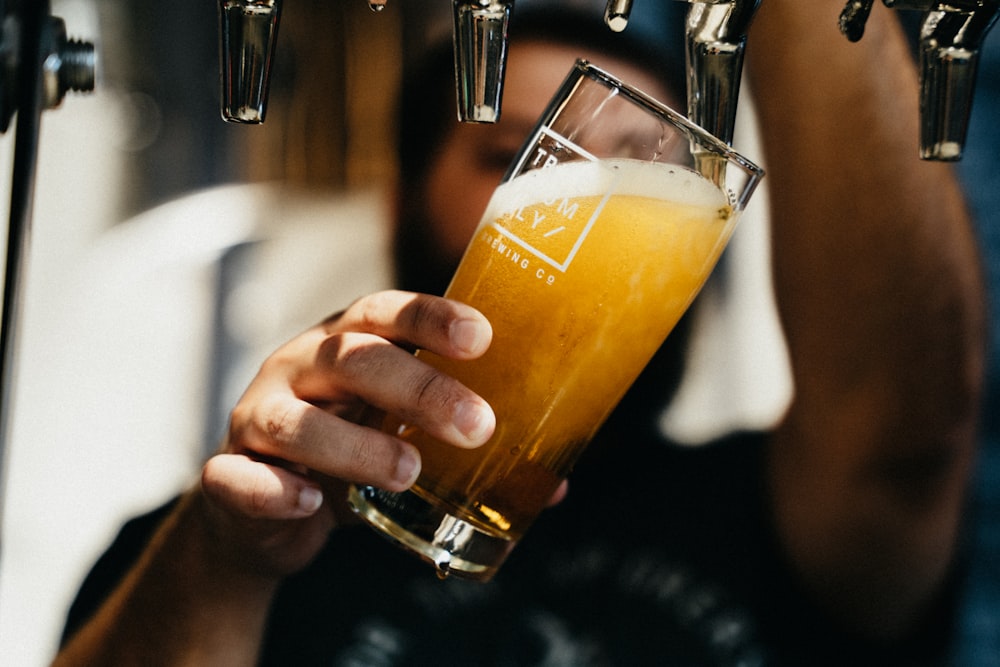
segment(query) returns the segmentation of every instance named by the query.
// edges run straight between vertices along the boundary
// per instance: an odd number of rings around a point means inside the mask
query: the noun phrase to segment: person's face
[[[493,192],[538,118],[578,57],[583,57],[675,108],[675,100],[655,76],[628,62],[571,46],[533,41],[526,41],[511,47],[509,54],[501,119],[497,125],[457,124],[454,130],[445,136],[441,151],[429,170],[426,197],[427,230],[444,260],[456,266]]]

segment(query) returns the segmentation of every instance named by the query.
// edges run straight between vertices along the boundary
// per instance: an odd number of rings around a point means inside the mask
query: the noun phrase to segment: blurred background
[[[217,3],[203,0],[150,3],[127,0],[52,0],[52,15],[64,19],[71,37],[95,42],[99,77],[93,94],[67,96],[60,108],[42,114],[33,231],[26,270],[11,432],[5,458],[0,541],[0,663],[28,667],[47,664],[54,653],[68,605],[85,574],[125,520],[168,500],[196,480],[201,463],[219,441],[231,407],[268,353],[287,339],[362,295],[391,284],[386,251],[394,170],[395,91],[408,55],[431,34],[451,35],[449,1],[393,0],[378,14],[363,0],[294,0],[284,3],[266,123],[258,126],[229,125],[220,120]],[[729,273],[730,307],[699,330],[696,353],[723,375],[697,374],[664,420],[693,443],[710,439],[718,429],[761,426],[782,412],[790,394],[786,362],[769,289],[767,226],[750,221],[767,205],[760,194],[726,253],[744,256]],[[0,138],[4,172],[0,190],[9,202],[12,132]],[[600,22],[605,0],[567,0],[588,5]],[[754,157],[752,112],[742,122]],[[754,342],[741,349],[736,334]]]
[[[364,1],[293,0],[284,7],[267,124],[243,127],[222,122],[219,111],[217,3],[204,0],[153,3],[124,0],[52,0],[52,15],[64,19],[70,37],[95,42],[99,78],[93,94],[69,94],[59,108],[42,113],[34,218],[25,283],[13,425],[5,460],[0,551],[0,664],[24,666],[45,665],[53,654],[66,608],[83,575],[127,517],[152,508],[192,482],[206,447],[217,442],[222,408],[212,394],[220,382],[211,363],[220,337],[207,329],[240,330],[242,344],[270,346],[369,289],[374,267],[356,267],[336,253],[376,255],[384,224],[383,193],[393,174],[391,115],[401,59],[401,10],[374,13]],[[306,238],[307,263],[341,269],[325,282],[344,289],[308,309],[266,320],[221,323],[217,307],[218,261],[226,251],[259,238]],[[0,195],[8,206],[14,129],[0,138]],[[280,279],[269,292],[235,296],[264,306],[251,312],[275,313],[283,308]],[[252,261],[278,266],[285,250],[280,242]],[[312,24],[322,24],[324,39],[302,38]],[[330,235],[330,218],[341,220],[343,233]],[[233,385],[245,384],[247,374],[236,371]],[[327,221],[323,235],[313,222]]]
[[[230,406],[270,349],[360,295],[391,283],[385,256],[395,170],[393,129],[394,93],[412,42],[427,33],[449,4],[443,0],[390,0],[384,12],[372,12],[365,0],[288,0],[283,11],[266,124],[259,126],[230,125],[220,120],[217,3],[207,0],[154,3],[129,0],[51,0],[52,14],[65,20],[70,36],[96,43],[99,76],[95,93],[68,95],[60,108],[42,113],[34,217],[20,330],[15,409],[0,489],[0,665],[45,666],[55,652],[64,616],[82,577],[125,520],[163,502],[195,481],[203,459],[218,441]],[[677,399],[721,428],[764,425],[782,412],[792,391],[768,288],[766,227],[749,210],[727,254],[741,253],[748,271],[730,281],[746,291],[733,299],[744,311],[697,338],[702,356],[716,360],[716,372]],[[985,641],[978,665],[1000,665],[1000,617],[995,560],[983,559],[967,628]],[[996,173],[995,123],[985,100],[998,100],[998,48],[980,76],[980,97],[964,168],[982,175]],[[0,136],[0,201],[8,202],[13,132]],[[990,491],[988,507],[998,507],[997,446],[979,486]],[[980,540],[992,555],[1000,552],[1000,529],[995,518]],[[1000,225],[983,225],[989,246],[1000,247]],[[696,423],[685,431],[692,443],[712,437]],[[977,186],[976,195],[1000,196],[988,177]],[[987,264],[993,284],[1000,284],[1000,256]],[[740,148],[755,160],[760,154],[752,141]],[[996,412],[987,410],[989,433],[996,433]],[[985,201],[979,213],[1000,210],[1000,203]],[[733,350],[741,340],[754,340],[753,350]]]

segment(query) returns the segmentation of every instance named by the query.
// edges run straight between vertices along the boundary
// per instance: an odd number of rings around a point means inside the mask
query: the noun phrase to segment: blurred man
[[[490,345],[490,327],[481,314],[461,304],[414,292],[384,292],[365,297],[285,345],[270,357],[235,408],[221,452],[206,463],[199,483],[177,502],[128,526],[82,590],[58,664],[567,664],[923,664],[946,654],[960,524],[972,458],[983,364],[983,299],[977,255],[963,201],[949,166],[917,161],[917,79],[902,32],[889,11],[874,12],[864,41],[849,45],[835,29],[841,0],[764,2],[751,33],[748,73],[757,101],[771,192],[775,287],[797,389],[787,416],[769,433],[735,433],[703,448],[683,449],[664,441],[654,422],[676,381],[683,331],[672,336],[590,448],[571,478],[568,496],[542,517],[489,585],[437,580],[431,568],[388,546],[344,511],[344,479],[405,490],[420,472],[420,454],[409,444],[374,429],[360,417],[371,407],[400,416],[459,447],[477,447],[489,438],[496,418],[482,399],[408,354],[416,346],[459,359],[479,357]],[[404,94],[402,135],[426,134],[425,148],[402,147],[397,257],[402,287],[433,291],[450,274],[500,174],[575,57],[583,55],[668,102],[681,99],[638,49],[605,47],[595,31],[569,13],[533,18],[523,13],[513,31],[503,121],[499,127],[414,124]],[[451,104],[450,72],[430,65],[427,77],[410,81],[424,108]]]

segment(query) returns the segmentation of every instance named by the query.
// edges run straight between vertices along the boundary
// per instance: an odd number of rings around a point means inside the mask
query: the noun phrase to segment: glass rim
[[[738,165],[748,173],[753,181],[760,181],[766,173],[764,169],[704,128],[692,121],[684,115],[640,89],[625,82],[615,75],[583,58],[577,58],[573,70],[593,78],[606,85],[613,87],[634,103],[662,116],[702,143],[715,152]]]

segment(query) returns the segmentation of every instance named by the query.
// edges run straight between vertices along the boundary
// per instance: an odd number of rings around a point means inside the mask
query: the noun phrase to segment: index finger
[[[338,316],[324,322],[326,333],[353,330],[375,334],[401,346],[426,349],[439,355],[459,359],[476,358],[485,352],[492,340],[492,329],[490,323],[478,310],[460,302],[436,296],[396,290],[388,290],[364,297],[356,301]]]

